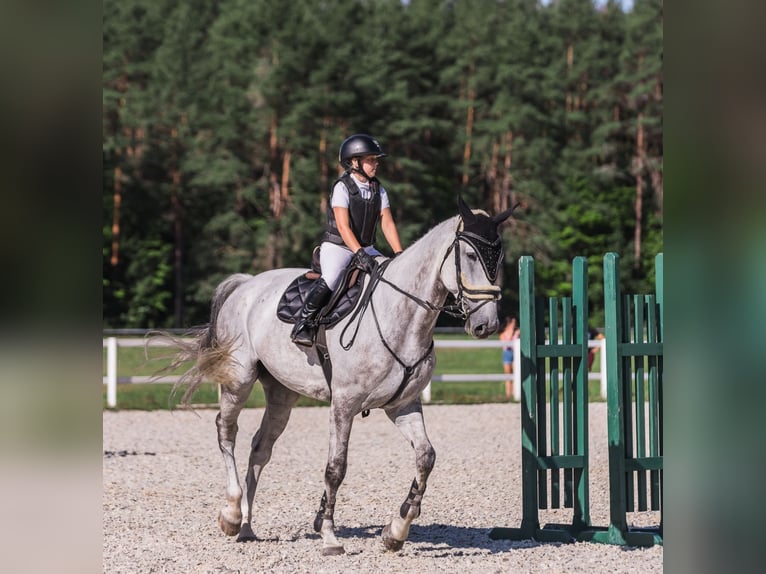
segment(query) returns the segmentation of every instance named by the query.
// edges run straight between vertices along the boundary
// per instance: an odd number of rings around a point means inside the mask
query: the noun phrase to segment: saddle
[[[334,291],[329,301],[319,312],[316,319],[317,325],[323,325],[327,328],[331,328],[349,314],[359,300],[362,290],[362,283],[359,279],[360,269],[352,265],[346,269],[338,288]],[[293,324],[297,322],[306,297],[314,283],[321,275],[321,270],[319,264],[319,247],[315,247],[312,257],[311,270],[297,277],[287,288],[280,299],[277,310],[277,315],[280,320],[286,323]]]

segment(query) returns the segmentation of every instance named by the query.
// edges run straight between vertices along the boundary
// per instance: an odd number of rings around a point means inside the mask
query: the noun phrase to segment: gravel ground
[[[409,539],[398,554],[384,551],[379,534],[406,496],[415,471],[413,451],[380,409],[365,418],[357,417],[352,432],[347,476],[338,494],[335,517],[337,533],[347,552],[343,556],[321,557],[321,541],[311,526],[323,491],[323,473],[326,460],[329,410],[325,407],[295,409],[287,429],[274,448],[273,458],[261,476],[253,525],[258,541],[240,544],[220,532],[216,519],[224,500],[225,473],[215,434],[215,411],[103,412],[103,571],[109,573],[233,573],[276,572],[338,573],[369,572],[519,572],[594,573],[663,572],[663,547],[630,548],[590,543],[558,544],[488,539],[492,526],[519,527],[521,520],[520,407],[517,403],[462,406],[425,405],[426,428],[438,455],[419,518],[413,523]],[[608,501],[605,403],[591,404],[591,518],[594,525],[608,525]],[[250,439],[259,424],[263,409],[246,409],[240,416],[236,452],[241,478],[247,461]],[[540,511],[541,524],[570,522],[571,510]],[[634,525],[656,525],[660,513],[630,513]]]

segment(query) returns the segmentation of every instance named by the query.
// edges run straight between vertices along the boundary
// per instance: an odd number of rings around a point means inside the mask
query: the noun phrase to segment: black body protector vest
[[[379,191],[380,184],[376,177],[369,181],[371,194],[369,199],[364,199],[361,194],[359,188],[348,171],[331,186],[333,190],[339,181],[344,183],[349,194],[349,216],[351,229],[362,246],[366,247],[373,244],[376,236],[377,225],[380,218],[381,204],[381,199]],[[337,226],[331,202],[328,202],[328,212],[326,229],[322,239],[338,245],[345,245]]]

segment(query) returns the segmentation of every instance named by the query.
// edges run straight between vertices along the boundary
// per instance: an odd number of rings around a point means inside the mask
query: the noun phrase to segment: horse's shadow
[[[419,553],[431,553],[435,557],[441,556],[469,554],[473,551],[479,551],[483,554],[494,554],[508,551],[512,547],[522,546],[526,548],[542,545],[541,543],[533,540],[516,541],[512,542],[507,540],[492,540],[489,535],[491,527],[484,528],[439,524],[417,525],[413,524],[410,529],[409,536],[406,544],[417,544]],[[383,527],[379,525],[370,526],[345,527],[341,526],[337,527],[336,534],[340,540],[367,539],[380,538]],[[319,539],[320,535],[312,533],[306,536]]]

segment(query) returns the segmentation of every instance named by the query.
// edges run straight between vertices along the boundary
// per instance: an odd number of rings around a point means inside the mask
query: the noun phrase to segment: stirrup
[[[316,331],[316,327],[309,324],[304,324],[301,328],[291,334],[291,339],[293,343],[302,346],[311,347],[315,345]]]

